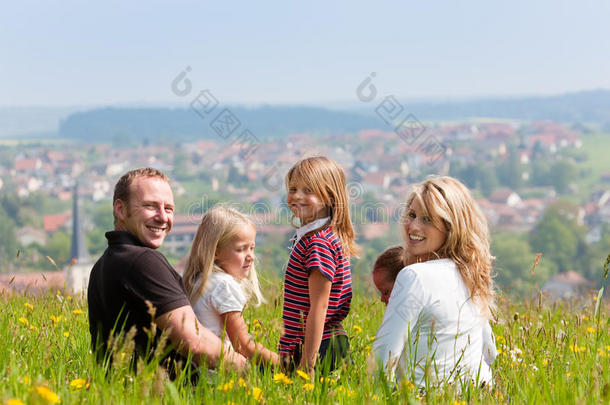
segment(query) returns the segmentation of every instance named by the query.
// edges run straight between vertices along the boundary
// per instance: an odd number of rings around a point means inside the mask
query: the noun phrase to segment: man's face
[[[114,206],[115,214],[119,220],[115,229],[127,231],[137,237],[143,245],[155,249],[161,246],[165,237],[170,231],[173,224],[174,206],[173,194],[169,184],[160,178],[152,177],[136,177],[130,186],[130,192],[129,203],[119,200],[115,201]]]

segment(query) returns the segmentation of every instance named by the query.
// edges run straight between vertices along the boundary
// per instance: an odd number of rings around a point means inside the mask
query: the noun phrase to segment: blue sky
[[[451,1],[307,1],[214,2],[201,1],[106,1],[97,3],[73,0],[25,1],[2,4],[0,15],[0,106],[47,106],[104,105],[139,103],[178,103],[185,102],[170,91],[171,80],[188,65],[193,89],[210,89],[221,102],[253,104],[327,104],[356,101],[355,88],[371,71],[376,73],[375,84],[381,93],[404,98],[450,98],[546,94],[610,87],[610,2],[604,1]]]

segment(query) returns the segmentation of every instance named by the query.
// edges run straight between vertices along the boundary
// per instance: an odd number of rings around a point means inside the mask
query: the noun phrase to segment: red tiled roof
[[[60,227],[64,226],[71,217],[71,213],[62,213],[64,214],[59,214],[43,215],[43,229],[47,232],[56,232]]]

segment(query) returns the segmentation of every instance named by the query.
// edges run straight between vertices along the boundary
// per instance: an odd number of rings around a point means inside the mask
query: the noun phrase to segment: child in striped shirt
[[[296,367],[311,373],[317,361],[323,365],[323,372],[331,371],[336,368],[340,360],[348,356],[349,339],[341,323],[349,312],[352,295],[351,273],[349,258],[357,253],[358,248],[349,214],[348,199],[344,172],[335,162],[325,157],[311,157],[297,162],[286,175],[287,203],[299,224],[286,270],[284,287],[283,332],[279,344],[279,351],[284,365],[290,370]]]

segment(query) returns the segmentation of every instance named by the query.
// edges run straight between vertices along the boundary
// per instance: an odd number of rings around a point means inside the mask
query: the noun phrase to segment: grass
[[[195,386],[186,383],[169,381],[154,367],[146,367],[137,375],[124,366],[106,377],[100,367],[95,364],[90,352],[86,302],[82,297],[72,297],[52,291],[39,296],[10,296],[5,293],[0,294],[0,341],[0,401],[7,404],[30,403],[40,404],[49,403],[171,403],[268,404],[281,403],[509,403],[607,403],[610,399],[610,323],[607,305],[600,305],[600,318],[594,316],[597,294],[575,301],[551,303],[543,299],[529,301],[500,299],[497,322],[494,327],[500,354],[493,366],[494,386],[491,390],[468,386],[460,394],[454,386],[435,387],[419,393],[410,383],[395,388],[376,373],[367,371],[367,359],[375,332],[381,321],[384,308],[374,293],[361,288],[354,296],[352,310],[344,325],[350,333],[354,364],[342,369],[328,379],[306,379],[297,374],[287,376],[269,372],[262,374],[254,366],[242,375],[222,370],[208,374]],[[270,278],[264,287],[269,303],[257,308],[248,308],[244,314],[254,339],[275,348],[281,329],[280,280]]]

